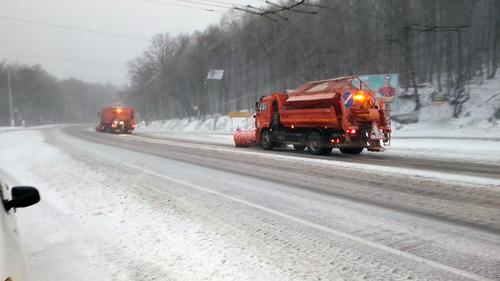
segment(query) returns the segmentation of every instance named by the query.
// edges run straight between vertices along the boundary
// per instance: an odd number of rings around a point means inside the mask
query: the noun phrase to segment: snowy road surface
[[[334,154],[328,157],[316,157],[290,151],[266,152],[255,149],[236,149],[220,143],[195,143],[184,139],[138,135],[113,135],[96,133],[83,127],[68,126],[0,132],[0,176],[13,184],[35,185],[41,190],[42,203],[17,212],[20,230],[34,280],[495,280],[500,280],[500,167],[493,152],[484,157],[487,161],[432,157],[428,154],[416,158],[414,153],[365,154],[355,158]]]

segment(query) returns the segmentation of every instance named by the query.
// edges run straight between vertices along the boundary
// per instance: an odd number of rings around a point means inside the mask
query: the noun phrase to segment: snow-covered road
[[[217,143],[196,144],[171,138],[150,138],[146,136],[98,134],[82,127],[54,127],[34,130],[0,132],[0,169],[9,182],[20,184],[36,185],[42,193],[42,203],[18,213],[21,234],[35,280],[389,280],[500,280],[500,177],[497,163],[437,161],[427,157],[405,159],[402,155],[350,157],[314,157],[285,151],[268,153],[253,149],[236,149]]]

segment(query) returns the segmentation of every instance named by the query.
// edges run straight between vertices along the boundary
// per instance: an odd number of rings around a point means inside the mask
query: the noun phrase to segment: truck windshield
[[[263,102],[259,103],[258,111],[263,111],[267,110],[268,104],[267,106],[267,102]]]

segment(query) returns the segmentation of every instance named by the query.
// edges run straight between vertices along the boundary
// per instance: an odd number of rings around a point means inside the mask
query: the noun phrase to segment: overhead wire
[[[6,58],[4,57],[26,58],[44,59],[46,60],[67,61],[74,62],[89,63],[106,64],[110,65],[113,64],[118,65],[122,65],[126,62],[110,61],[98,60],[90,59],[74,58],[66,57],[48,56],[36,55],[26,54],[4,53],[0,53],[0,56]]]
[[[100,30],[91,29],[68,25],[61,24],[42,21],[16,17],[0,15],[0,20],[5,20],[19,22],[36,25],[40,25],[55,28],[73,31],[97,34],[121,38],[125,39],[142,41],[146,42],[150,42],[150,39],[142,38],[140,37]],[[30,58],[48,60],[64,61],[84,63],[111,64],[125,64],[125,62],[110,61],[90,59],[63,57],[41,55],[6,53],[0,53],[0,56],[6,58]],[[211,6],[215,6],[219,8],[229,8],[232,4],[226,2],[214,0],[170,0],[173,1]],[[168,3],[163,1],[153,0],[143,0],[145,1],[160,4],[164,4],[178,6],[180,6],[174,3]],[[209,11],[218,11],[199,7],[185,6],[179,5],[183,7],[198,9]],[[226,5],[228,6],[221,6]]]
[[[98,34],[121,38],[133,40],[136,40],[149,42],[149,39],[139,37],[116,33],[105,31],[90,29],[72,26],[66,25],[35,20],[20,18],[0,15],[0,19],[25,23],[32,24],[47,26],[56,28],[69,30],[82,32]]]
[[[254,12],[244,9],[240,9],[236,6],[227,2],[215,0],[166,0],[162,1],[156,0],[143,0],[143,1],[161,4],[170,5],[202,10],[210,12],[219,12],[223,10],[210,9],[199,6],[185,6],[174,3],[166,2],[164,1],[171,1],[205,6],[213,8],[239,10],[244,12],[248,12],[264,16],[274,20],[270,15],[286,20],[286,18],[277,14],[277,11],[270,11],[249,5],[245,7],[256,10]],[[132,40],[150,42],[150,39],[142,38],[140,37],[106,31],[84,28],[73,26],[36,20],[0,15],[0,20],[6,20],[50,27],[74,31],[97,34],[115,37]],[[123,64],[126,62],[121,62],[100,60],[64,57],[51,56],[27,54],[0,53],[1,57],[31,58],[48,60],[65,61],[84,63],[111,64]],[[278,7],[279,11],[290,10],[290,7],[274,4],[274,6]],[[292,7],[298,6],[296,2]]]
[[[199,0],[163,0],[165,1],[169,1],[186,3],[200,5],[212,7],[221,8],[229,8],[235,6],[235,5],[230,4],[226,3],[224,4],[216,3],[206,2]]]
[[[223,12],[226,10],[215,9],[207,7],[197,6],[190,6],[174,3],[162,1],[154,0],[143,0],[141,1],[157,4],[171,6],[186,8],[191,9],[199,10],[207,12],[214,12],[218,13]]]

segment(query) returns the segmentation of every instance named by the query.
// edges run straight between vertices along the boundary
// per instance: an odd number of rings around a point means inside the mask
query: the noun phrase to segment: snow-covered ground
[[[418,113],[418,118],[419,122],[415,124],[403,125],[394,124],[394,136],[410,136],[419,137],[423,136],[444,137],[460,137],[479,138],[483,137],[500,138],[500,118],[495,116],[495,112],[500,109],[500,72],[495,79],[488,80],[484,80],[482,84],[475,80],[471,82],[468,88],[470,94],[470,98],[464,105],[459,118],[453,118],[453,107],[446,102],[433,99],[433,95],[439,95],[436,87],[431,85],[427,85],[419,90],[421,105],[422,106]],[[415,105],[411,99],[398,98],[393,107],[394,115],[411,113]]]
[[[497,270],[490,264],[497,261],[499,245],[494,235],[456,225],[326,194],[306,188],[226,171],[227,165],[238,165],[229,157],[220,170],[196,164],[169,159],[169,154],[176,154],[176,150],[167,151],[166,157],[153,156],[169,146],[162,147],[150,154],[82,140],[57,130],[20,130],[0,133],[0,167],[11,184],[37,185],[42,195],[42,203],[18,212],[20,234],[36,281],[57,280],[305,280],[313,279],[376,280],[442,279],[452,275],[454,280],[483,280],[474,271],[494,277]],[[413,184],[441,180],[438,192],[444,188],[441,184],[457,181],[453,186],[463,194],[488,192],[497,193],[497,181],[457,175],[451,177],[438,173],[416,174],[406,169],[387,169],[383,175],[374,166],[321,159],[305,159],[279,154],[263,154],[258,151],[194,144],[176,144],[205,151],[207,156],[228,153],[270,163],[277,160],[307,169],[309,165],[366,173],[376,172],[378,177],[391,175],[409,183],[407,188],[414,188]],[[471,208],[475,206],[457,202],[457,206],[447,207],[447,200],[423,197],[427,192],[413,195],[375,185],[369,187],[327,177],[325,185],[336,190],[346,189],[352,192],[364,192],[367,187],[380,201],[384,193],[395,202],[402,202],[408,206],[432,206],[441,214],[456,208]],[[457,215],[473,219],[488,214],[486,207],[481,206]],[[89,132],[100,138],[142,139],[133,135],[113,136]],[[151,145],[162,141],[145,138]],[[261,167],[263,172],[270,167]]]
[[[215,280],[244,279],[265,279],[286,280],[285,275],[279,276],[269,268],[261,266],[258,271],[249,267],[259,262],[254,255],[242,255],[239,248],[221,239],[219,233],[205,229],[187,214],[177,214],[175,210],[157,206],[150,206],[141,200],[141,194],[148,192],[153,182],[142,183],[144,174],[127,171],[109,165],[116,162],[101,158],[101,169],[93,164],[94,159],[82,155],[83,159],[75,159],[44,140],[40,130],[19,130],[0,134],[0,166],[3,171],[1,175],[11,184],[35,185],[41,192],[42,200],[38,205],[17,212],[22,243],[25,247],[34,281],[53,280],[77,281],[86,280],[197,280],[202,276]],[[113,155],[109,148],[101,147],[105,154]],[[165,182],[157,182],[161,189],[169,187]],[[163,203],[175,205],[177,198]],[[136,161],[144,161],[144,155],[138,155]]]
[[[26,249],[35,280],[301,280],[318,277],[351,279],[441,279],[452,274],[454,280],[483,279],[468,270],[474,270],[491,275],[496,273],[490,263],[496,261],[498,245],[486,243],[496,237],[439,222],[388,210],[287,185],[200,166],[81,140],[56,131],[45,135],[41,130],[21,130],[0,133],[0,165],[10,183],[36,185],[41,191],[42,203],[18,212],[20,234]],[[254,151],[242,151],[266,161],[281,159],[303,165],[316,162],[341,169],[359,169],[369,172],[364,165],[335,163],[319,159],[304,160],[284,155],[262,155]],[[481,262],[461,260],[463,256],[480,254]],[[466,237],[455,238],[456,233],[469,233]],[[479,192],[483,187],[470,186]],[[234,149],[211,147],[207,151],[218,149]],[[439,204],[440,200],[432,200],[433,204]],[[391,190],[391,196],[398,194]]]

